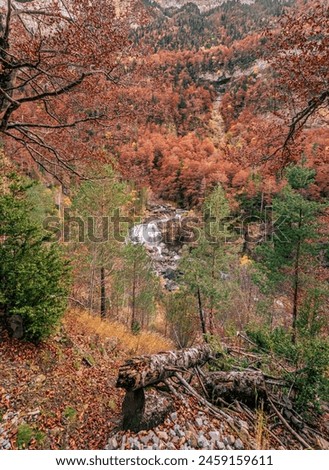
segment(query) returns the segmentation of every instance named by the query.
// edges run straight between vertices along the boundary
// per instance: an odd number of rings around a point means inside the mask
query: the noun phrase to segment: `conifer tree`
[[[296,342],[297,325],[299,313],[304,298],[313,286],[319,286],[320,279],[316,280],[316,271],[319,264],[318,256],[320,248],[319,241],[320,234],[319,217],[324,208],[323,204],[309,199],[307,192],[308,186],[314,176],[314,172],[304,167],[293,166],[289,168],[286,175],[289,183],[273,200],[272,233],[267,235],[267,241],[256,249],[258,260],[258,265],[260,276],[258,280],[264,291],[267,295],[282,292],[290,298],[292,321],[292,341]]]
[[[50,241],[49,235],[42,227],[41,222],[35,214],[29,197],[33,188],[33,183],[13,173],[5,176],[0,174],[0,309],[8,319],[15,314],[22,318],[25,339],[39,341],[51,334],[53,330],[65,311],[69,286],[68,264],[65,260],[58,245]]]
[[[75,260],[77,283],[82,282],[84,291],[88,291],[88,305],[91,310],[98,308],[102,317],[107,316],[109,293],[107,292],[111,275],[118,266],[118,261],[124,238],[124,234],[118,232],[125,227],[119,227],[114,223],[115,215],[120,215],[129,200],[129,192],[126,184],[121,182],[111,166],[106,166],[101,169],[97,168],[97,178],[92,178],[81,184],[74,198],[72,207],[74,214],[70,220],[70,225],[68,229],[69,241],[75,254]],[[75,233],[78,228],[79,234]],[[97,293],[98,300],[95,298]]]
[[[129,315],[128,322],[132,331],[137,334],[140,329],[148,325],[152,315],[155,311],[157,294],[159,285],[158,280],[153,272],[150,258],[143,245],[135,245],[129,243],[124,248],[122,252],[122,265],[116,276],[119,290],[121,286],[122,295],[129,310]]]
[[[195,296],[198,307],[202,332],[206,338],[208,333],[214,334],[215,318],[220,316],[222,310],[229,297],[228,287],[226,282],[229,276],[228,272],[231,247],[229,243],[231,235],[225,220],[229,219],[230,211],[229,204],[225,196],[225,192],[221,186],[217,186],[214,190],[205,200],[203,208],[204,212],[204,225],[203,229],[200,233],[199,239],[195,248],[191,248],[190,252],[185,254],[181,263],[180,268],[184,273],[183,281]]]

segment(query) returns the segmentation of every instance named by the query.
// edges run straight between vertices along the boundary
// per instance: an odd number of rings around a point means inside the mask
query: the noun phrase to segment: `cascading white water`
[[[164,287],[168,290],[173,291],[179,287],[175,281],[176,272],[181,255],[179,246],[173,247],[166,239],[167,230],[168,230],[167,224],[172,222],[180,224],[187,211],[176,209],[162,205],[153,206],[152,214],[155,218],[141,224],[138,224],[132,227],[127,238],[127,243],[144,245],[153,263],[154,270],[163,280]]]
[[[146,223],[137,225],[132,228],[130,234],[130,239],[133,243],[137,243],[142,245],[151,246],[155,246],[159,248],[158,246],[162,239],[162,234],[158,226],[155,222]]]

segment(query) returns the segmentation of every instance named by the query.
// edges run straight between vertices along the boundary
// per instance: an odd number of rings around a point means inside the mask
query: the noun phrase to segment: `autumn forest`
[[[329,367],[328,312],[329,250],[328,239],[329,153],[329,9],[326,0],[97,0],[0,0],[0,450],[19,449],[236,449],[329,449]]]

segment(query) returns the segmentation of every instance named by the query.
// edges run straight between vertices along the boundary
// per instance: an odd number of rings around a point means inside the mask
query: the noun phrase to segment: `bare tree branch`
[[[313,98],[308,104],[308,106],[301,111],[293,118],[291,123],[289,127],[289,132],[283,144],[282,149],[286,148],[292,140],[295,134],[305,125],[307,121],[319,108],[326,100],[329,96],[329,90],[323,92],[320,96]]]
[[[13,13],[13,15],[30,15],[35,16],[39,15],[40,16],[44,16],[61,19],[67,21],[71,23],[72,19],[69,17],[64,16],[60,14],[51,13],[44,10],[22,10],[16,9]]]
[[[86,77],[92,75],[92,73],[82,73],[79,78],[63,87],[56,90],[47,92],[41,93],[38,95],[30,96],[22,98],[18,100],[18,103],[24,103],[31,102],[44,99],[44,98],[51,97],[59,96],[67,92],[76,87],[82,83]]]
[[[8,42],[9,33],[10,29],[10,25],[12,10],[11,0],[7,0],[7,9],[6,24],[3,37],[3,40],[5,44]]]
[[[294,116],[289,126],[289,130],[287,135],[282,145],[269,155],[262,158],[258,163],[264,163],[272,159],[277,156],[280,152],[287,157],[290,155],[290,146],[293,142],[294,138],[298,133],[306,124],[309,118],[317,112],[329,97],[329,90],[322,93],[318,96],[309,101],[308,105]]]
[[[51,129],[60,129],[74,127],[79,124],[82,123],[93,121],[97,121],[101,119],[106,117],[105,114],[95,117],[89,117],[81,119],[78,119],[73,122],[65,124],[52,125],[44,124],[40,124],[16,122],[10,123],[7,127],[7,129],[28,128]]]

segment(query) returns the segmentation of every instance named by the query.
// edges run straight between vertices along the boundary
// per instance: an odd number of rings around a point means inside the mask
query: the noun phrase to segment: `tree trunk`
[[[245,371],[221,372],[208,373],[205,379],[205,386],[210,398],[211,402],[216,405],[220,405],[224,402],[231,403],[236,400],[244,403],[250,406],[255,407],[260,400],[266,400],[266,391],[264,378],[262,372],[250,370]]]
[[[125,364],[120,367],[116,386],[127,390],[134,391],[139,389],[162,381],[174,375],[177,369],[187,369],[197,365],[201,365],[209,360],[211,352],[209,345],[202,346],[176,351],[170,351],[148,356],[142,356],[127,360]]]
[[[122,405],[123,423],[123,429],[129,429],[134,430],[138,428],[143,417],[145,409],[145,396],[144,389],[140,389],[136,391],[127,391]]]
[[[209,313],[209,326],[210,334],[213,335],[214,335],[214,300],[215,299],[211,298],[211,305]],[[216,248],[218,248],[214,246],[213,248],[212,259],[212,273],[211,275],[214,283],[215,280],[215,270],[216,252]]]
[[[206,325],[204,311],[202,305],[201,294],[199,286],[197,290],[198,304],[199,313],[201,324],[201,325],[203,336],[206,342],[208,342],[207,335]]]
[[[123,419],[123,430],[131,430],[135,432],[151,429],[163,423],[168,414],[173,411],[174,408],[172,399],[170,395],[154,391],[144,391],[144,389],[139,389],[136,391],[127,391],[122,407]]]
[[[293,331],[292,336],[292,342],[296,344],[296,339],[297,319],[298,311],[299,289],[299,269],[300,255],[301,241],[299,236],[296,249],[296,254],[294,270],[293,292],[293,296],[292,327]],[[302,210],[300,209],[299,213],[298,230],[300,231],[301,226],[302,222]]]
[[[136,325],[136,260],[134,260],[133,269],[133,276],[132,295],[132,310],[131,327],[131,331],[134,332]]]
[[[95,271],[94,266],[91,271],[90,287],[89,300],[89,309],[90,313],[91,313],[93,309],[94,293],[95,274]]]
[[[106,296],[105,277],[105,269],[102,265],[101,270],[101,294],[101,305],[100,309],[101,313],[101,317],[106,317]]]

